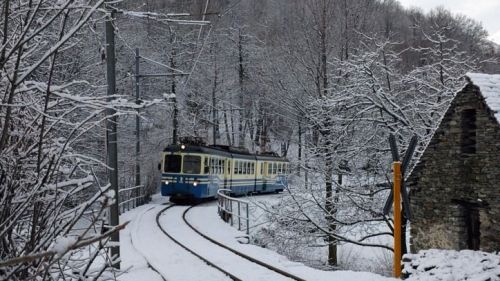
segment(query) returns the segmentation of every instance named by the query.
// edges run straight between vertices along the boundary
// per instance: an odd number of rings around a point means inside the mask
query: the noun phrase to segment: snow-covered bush
[[[100,184],[97,170],[106,171],[102,161],[92,155],[102,155],[102,147],[93,137],[103,123],[107,104],[100,87],[90,81],[87,71],[96,76],[100,69],[86,70],[85,66],[101,61],[96,55],[84,57],[83,38],[88,34],[87,23],[93,20],[105,0],[53,0],[15,1],[0,1],[1,20],[0,47],[0,134],[0,280],[97,280],[114,278],[111,265],[113,258],[107,255],[106,242],[120,227],[109,230],[101,229],[106,217],[106,210],[115,199],[107,184]]]
[[[479,251],[465,250],[460,251],[450,250],[443,250],[431,249],[419,251],[417,254],[408,254],[404,256],[403,261],[404,266],[403,273],[410,281],[417,281],[421,280],[430,281],[447,280],[460,281],[464,280],[485,281],[496,281],[500,280],[500,255],[497,253],[488,253]]]

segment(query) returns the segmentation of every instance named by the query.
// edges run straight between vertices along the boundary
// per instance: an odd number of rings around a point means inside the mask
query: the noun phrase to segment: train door
[[[263,181],[262,192],[264,192],[266,191],[269,179],[268,166],[269,168],[270,163],[268,162],[262,162],[262,175]]]
[[[230,183],[231,165],[231,160],[229,159],[225,159],[224,162],[224,170],[223,174],[224,180],[224,184],[223,188],[225,189],[229,189],[230,187]]]

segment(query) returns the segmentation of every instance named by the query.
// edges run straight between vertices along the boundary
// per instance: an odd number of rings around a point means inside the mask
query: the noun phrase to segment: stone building
[[[413,251],[430,248],[451,249],[470,249],[488,251],[500,251],[500,75],[493,75],[469,73],[466,77],[468,83],[455,97],[447,110],[427,147],[407,179],[407,186],[410,191],[410,202],[413,213],[411,224],[411,243]]]

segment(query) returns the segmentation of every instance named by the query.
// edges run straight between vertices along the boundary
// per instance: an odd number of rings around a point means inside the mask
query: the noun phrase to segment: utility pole
[[[111,188],[114,192],[115,198],[114,202],[110,207],[110,215],[109,220],[110,228],[119,225],[118,190],[118,167],[117,134],[117,119],[115,109],[110,107],[106,109],[106,133],[107,155],[107,164],[109,168],[108,173]],[[114,98],[116,88],[115,65],[115,45],[113,21],[115,15],[115,11],[109,7],[109,3],[107,3],[107,14],[105,24],[106,49],[107,79],[107,101],[109,105],[112,102]],[[119,257],[120,257],[119,238],[119,232],[116,232],[111,235],[111,241],[113,244],[111,248],[111,257],[119,261],[112,265],[118,269],[120,268]]]
[[[402,178],[401,173],[401,162],[397,161],[393,163],[393,183],[394,187],[393,188],[394,196],[393,200],[394,206],[394,252],[393,275],[396,278],[400,278],[401,274],[401,243],[402,239],[401,234],[402,234],[401,223],[401,219],[402,215],[401,210],[401,182]]]
[[[176,51],[174,45],[174,36],[173,32],[172,27],[169,27],[169,31],[171,48],[170,66],[171,70],[171,78],[172,76],[171,85],[171,93],[173,97],[173,127],[172,140],[172,144],[177,144],[178,140],[178,109],[176,91],[176,79],[175,75],[174,70],[176,67],[175,61]]]
[[[138,196],[138,189],[141,184],[140,163],[140,124],[139,107],[136,110],[136,131],[135,129],[136,137],[136,144],[135,167],[135,184],[136,188],[134,194],[136,199]],[[140,99],[140,74],[139,69],[140,57],[139,50],[140,49],[136,48],[135,53],[135,81],[136,103],[139,106],[141,102]],[[134,200],[134,206],[138,203]]]
[[[217,133],[217,125],[216,121],[217,117],[216,104],[215,90],[213,91],[212,92],[212,113],[213,131],[213,145],[216,145]]]

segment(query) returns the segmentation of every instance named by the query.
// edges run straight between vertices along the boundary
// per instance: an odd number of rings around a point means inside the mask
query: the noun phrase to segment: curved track
[[[184,249],[197,257],[205,262],[209,265],[217,269],[223,273],[229,276],[232,280],[239,281],[243,281],[234,275],[221,268],[213,263],[212,262],[193,251],[189,248],[180,242],[167,232],[161,225],[159,221],[160,216],[166,211],[175,205],[170,205],[165,208],[159,212],[156,216],[156,220],[157,224],[160,229],[166,236]]]
[[[130,237],[130,241],[132,246],[135,251],[139,253],[146,262],[148,267],[155,272],[161,277],[163,281],[167,281],[167,280],[164,275],[162,275],[160,271],[156,268],[155,268],[144,254],[144,253],[141,252],[138,247],[135,246],[133,236],[134,236],[132,232],[131,231]],[[142,221],[142,218],[146,212],[150,211],[155,207],[150,207],[152,208],[147,209],[139,215],[139,220],[137,221]]]
[[[272,271],[276,276],[280,276],[279,280],[284,278],[288,280],[305,281],[305,279],[297,276],[278,268],[256,259],[238,251],[219,242],[209,237],[201,232],[197,229],[187,220],[186,215],[195,206],[191,206],[185,210],[182,215],[182,218],[185,224],[193,231],[209,243],[230,252],[238,257],[234,258],[241,258],[250,263],[255,267],[256,266],[263,268],[268,271]],[[173,241],[183,248],[187,251],[199,258],[205,262],[209,265],[217,269],[225,274],[234,280],[242,280],[241,278],[215,264],[215,262],[211,261],[207,258],[202,256],[189,247],[173,237],[170,233],[167,232],[161,224],[159,220],[160,216],[169,209],[174,206],[172,205],[165,208],[158,213],[156,217],[156,221],[161,231]]]

